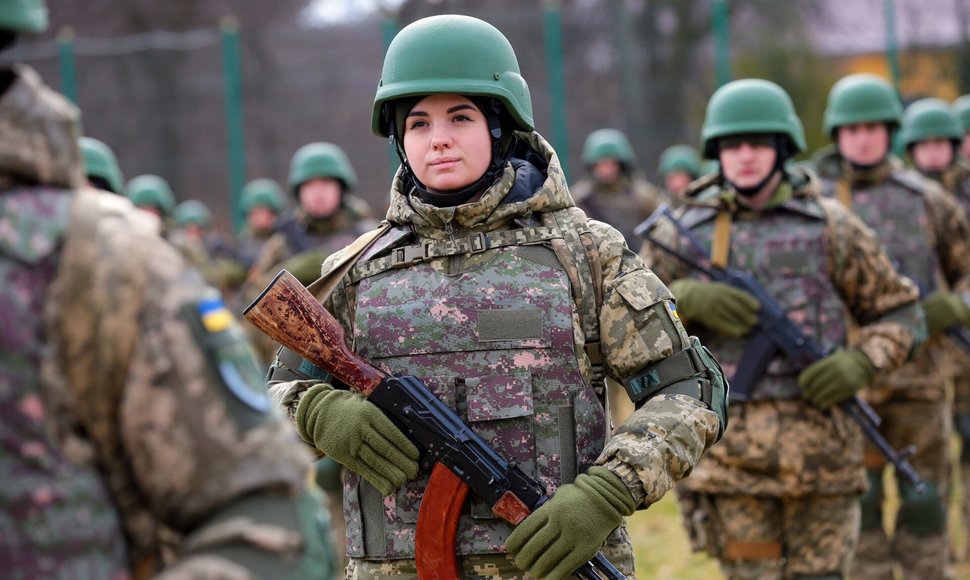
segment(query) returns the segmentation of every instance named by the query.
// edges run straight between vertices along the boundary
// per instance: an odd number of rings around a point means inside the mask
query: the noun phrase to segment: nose
[[[434,128],[431,137],[431,148],[438,149],[449,147],[452,141],[451,136],[447,128]]]

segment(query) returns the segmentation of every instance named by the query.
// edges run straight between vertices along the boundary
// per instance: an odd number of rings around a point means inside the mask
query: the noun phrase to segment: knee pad
[[[946,526],[946,510],[939,497],[938,485],[927,480],[925,490],[920,494],[909,486],[902,486],[900,491],[901,499],[899,514],[900,525],[904,529],[917,536],[931,535],[943,532]]]
[[[868,470],[867,475],[869,484],[869,488],[864,495],[860,498],[861,518],[860,530],[865,531],[875,529],[882,525],[882,513],[881,504],[883,496],[882,470]]]

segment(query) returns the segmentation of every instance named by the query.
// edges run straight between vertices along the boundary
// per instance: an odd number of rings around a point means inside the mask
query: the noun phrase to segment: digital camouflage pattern
[[[122,197],[89,189],[69,190],[81,168],[76,135],[77,112],[66,100],[45,88],[30,69],[16,68],[17,77],[0,103],[1,150],[19,155],[0,155],[0,334],[0,395],[3,405],[0,477],[5,483],[0,494],[0,555],[6,577],[125,577],[136,569],[143,575],[171,563],[170,578],[189,578],[218,570],[222,578],[251,578],[253,573],[216,552],[230,546],[253,561],[273,559],[280,567],[312,564],[301,557],[315,540],[304,531],[295,499],[308,461],[288,426],[273,413],[257,381],[226,381],[217,368],[256,369],[227,311],[213,310],[218,319],[202,322],[205,332],[192,331],[190,321],[203,303],[218,304],[218,298],[157,234],[157,224]],[[264,521],[242,506],[260,498],[291,515]],[[203,347],[218,338],[218,350]]]
[[[924,297],[944,288],[964,292],[970,284],[970,227],[957,202],[936,184],[913,171],[903,169],[897,159],[891,158],[872,168],[864,170],[855,169],[834,152],[821,159],[824,195],[835,197],[848,190],[852,210],[877,234],[904,273],[917,282]],[[863,393],[879,413],[893,413],[904,419],[885,422],[880,431],[894,445],[915,443],[906,439],[919,438],[920,445],[911,460],[925,480],[936,486],[941,501],[944,497],[950,470],[945,455],[939,456],[952,435],[946,398],[947,354],[944,341],[937,337],[924,345],[909,362],[892,373],[879,375]],[[904,568],[923,568],[944,571],[950,565],[945,525],[940,525],[937,532],[922,536],[923,550],[891,551]],[[885,546],[890,545],[882,528],[863,529],[854,567],[858,577],[878,575]],[[880,501],[864,505],[864,517],[879,517],[866,512],[881,510]],[[897,519],[895,536],[905,537],[909,534],[902,521]],[[871,463],[870,468],[881,474],[881,465]],[[893,408],[899,405],[909,407],[901,412]],[[924,505],[918,508],[925,513],[931,509]],[[882,542],[876,552],[868,549]],[[901,509],[907,509],[905,497]]]
[[[637,171],[627,174],[622,174],[619,180],[613,184],[603,183],[590,176],[581,180],[570,187],[570,192],[577,206],[585,212],[589,218],[607,223],[621,232],[629,247],[635,249],[639,247],[640,241],[633,233],[634,228],[651,214],[662,204],[671,202],[664,192],[641,176]]]
[[[719,420],[700,401],[683,395],[662,395],[646,402],[620,429],[604,450],[606,426],[602,388],[590,389],[590,363],[585,354],[581,318],[568,294],[563,264],[545,246],[511,246],[440,258],[362,278],[347,275],[325,304],[335,315],[358,350],[368,352],[385,371],[413,370],[504,452],[515,457],[553,490],[594,460],[619,474],[641,508],[657,500],[686,474],[718,436]],[[689,345],[687,334],[671,312],[669,290],[629,251],[618,231],[599,222],[589,223],[601,261],[603,299],[599,314],[602,349],[608,375],[620,380]],[[460,241],[477,232],[494,233],[537,225],[530,217],[572,207],[558,161],[550,146],[534,132],[516,134],[549,162],[545,181],[535,194],[519,201],[501,203],[515,182],[516,172],[510,165],[477,202],[449,208],[437,208],[402,193],[400,173],[392,189],[388,221],[410,226],[417,241]],[[348,546],[354,556],[409,559],[413,547],[402,540],[412,538],[417,487],[409,486],[378,504],[387,533],[362,518],[354,501],[361,501],[364,513],[380,499],[374,490],[352,477],[345,482]],[[508,529],[504,523],[469,518],[487,513],[471,501],[459,529],[460,554],[502,553]],[[275,384],[273,392],[292,411],[311,381]],[[630,554],[629,540],[622,528],[612,538],[620,552]],[[508,429],[487,423],[499,419]],[[369,544],[380,537],[377,553]],[[333,265],[333,257],[324,264],[324,273]],[[527,280],[525,293],[516,288]],[[465,349],[461,355],[447,349]]]
[[[845,313],[849,312],[856,327],[854,343],[880,369],[891,369],[903,363],[914,343],[914,330],[920,318],[915,303],[917,292],[910,282],[896,275],[872,233],[836,202],[818,198],[819,184],[809,173],[796,169],[788,178],[792,188],[791,199],[757,213],[745,210],[735,201],[733,192],[714,185],[716,177],[695,183],[706,191],[691,192],[688,205],[677,211],[710,248],[710,222],[719,207],[733,213],[729,264],[749,271],[804,332],[829,347],[845,343]],[[754,390],[755,401],[730,408],[731,431],[722,443],[707,454],[683,485],[689,490],[708,493],[795,497],[819,493],[844,495],[864,490],[861,431],[839,410],[821,412],[803,401],[797,383],[798,370],[779,354]],[[649,243],[643,248],[646,261],[664,281],[699,276],[657,247]],[[697,334],[713,349],[728,376],[737,368],[743,342],[735,345],[700,327]],[[686,251],[668,224],[656,233],[667,245]]]

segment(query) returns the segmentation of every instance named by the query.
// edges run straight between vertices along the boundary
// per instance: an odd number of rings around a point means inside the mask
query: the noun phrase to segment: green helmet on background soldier
[[[727,84],[715,91],[708,103],[701,135],[701,146],[704,157],[708,159],[718,159],[717,141],[721,138],[736,135],[779,134],[787,137],[791,150],[787,153],[792,154],[806,150],[806,143],[802,124],[796,113],[790,97],[779,85],[769,81],[758,79],[742,79]]]
[[[144,174],[135,177],[128,182],[125,192],[127,196],[136,207],[153,207],[159,209],[163,216],[171,215],[175,207],[175,198],[169,185],[164,179],[156,175]]]
[[[0,4],[0,29],[17,32],[38,33],[46,30],[48,23],[48,12],[43,0],[6,0]]]
[[[606,128],[594,131],[586,139],[582,155],[582,161],[588,167],[604,159],[613,159],[618,161],[627,168],[633,168],[636,164],[634,152],[625,134],[618,130]]]
[[[210,211],[204,203],[198,200],[192,199],[178,204],[174,210],[174,219],[177,226],[182,227],[191,224],[195,224],[205,228],[210,227],[212,220],[212,216]]]
[[[681,171],[696,177],[701,174],[701,166],[700,157],[696,149],[688,145],[674,145],[665,149],[661,154],[659,159],[657,172],[662,177],[674,172]]]
[[[271,179],[264,178],[260,178],[249,181],[243,188],[241,195],[241,207],[243,212],[247,214],[255,207],[260,206],[268,208],[274,213],[278,214],[283,211],[285,204],[283,190],[277,182]]]
[[[919,142],[937,138],[951,140],[957,147],[964,139],[964,128],[959,118],[946,101],[936,98],[923,98],[912,103],[906,108],[902,119],[901,138],[903,146],[907,148]]]
[[[111,149],[102,141],[89,137],[82,137],[78,140],[84,162],[85,172],[89,179],[93,179],[96,185],[114,193],[122,194],[124,189],[123,177],[116,158]]]
[[[315,142],[303,146],[297,150],[292,159],[289,174],[288,185],[293,193],[297,192],[300,185],[314,178],[329,178],[339,180],[343,185],[344,193],[356,188],[358,184],[357,178],[348,158],[342,149],[333,143]]]
[[[953,111],[959,118],[965,132],[970,132],[970,94],[959,96],[953,103],[952,106]]]
[[[501,101],[518,130],[530,131],[534,129],[532,106],[528,85],[522,77],[514,50],[504,35],[492,25],[474,18],[458,15],[444,15],[423,19],[404,28],[395,36],[386,53],[381,77],[375,97],[372,114],[372,131],[378,135],[387,138],[393,119],[386,118],[391,112],[385,110],[384,104],[398,99],[438,93],[453,93],[468,96],[489,96]]]
[[[836,129],[841,126],[859,123],[880,122],[886,123],[891,131],[900,125],[902,114],[902,106],[892,86],[885,79],[865,72],[844,77],[835,83],[829,93],[823,120],[823,132],[834,139]]]

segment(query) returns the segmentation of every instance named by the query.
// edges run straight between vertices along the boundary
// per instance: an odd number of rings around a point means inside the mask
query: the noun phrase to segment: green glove
[[[321,383],[310,388],[299,403],[296,416],[296,426],[301,437],[334,460],[360,475],[386,496],[417,475],[419,451],[379,408],[357,393],[337,389]]]
[[[549,501],[522,521],[507,539],[506,547],[513,556],[516,567],[539,578],[560,579],[567,577],[594,556],[611,532],[623,522],[623,517],[631,515],[636,507],[632,496],[620,478],[605,467],[593,467],[585,474],[578,475],[574,483],[561,486]]]
[[[283,268],[287,270],[305,286],[320,278],[322,262],[329,256],[329,252],[318,249],[311,249],[298,254],[290,258],[283,263]]]
[[[679,314],[689,322],[698,322],[727,337],[736,338],[746,335],[757,322],[757,315],[760,305],[756,298],[747,292],[723,283],[688,279],[680,279],[671,283],[669,287],[676,299]]]
[[[939,292],[932,295],[924,300],[922,305],[926,314],[927,325],[930,336],[935,336],[950,327],[959,324],[966,325],[970,324],[970,308],[959,294]]]
[[[826,409],[839,402],[851,397],[871,380],[876,371],[868,357],[858,349],[839,350],[828,356],[817,361],[806,368],[799,374],[798,380],[805,398],[819,408]]]

